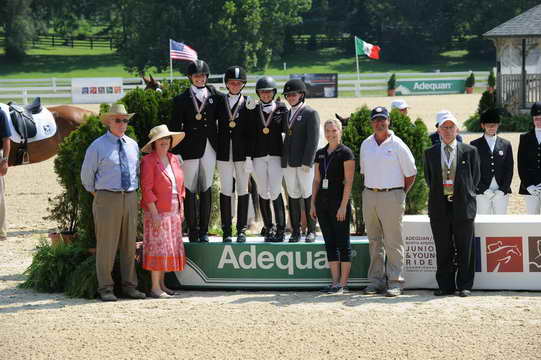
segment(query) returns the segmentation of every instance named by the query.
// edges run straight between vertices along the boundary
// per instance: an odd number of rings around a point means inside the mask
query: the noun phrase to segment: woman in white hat
[[[181,167],[180,159],[168,150],[177,145],[186,135],[182,132],[171,132],[166,125],[160,125],[151,129],[149,134],[150,140],[141,150],[149,154],[143,157],[141,164],[141,184],[142,196],[141,205],[144,210],[144,245],[143,268],[151,272],[152,287],[150,296],[156,298],[165,298],[174,295],[174,291],[166,287],[164,281],[164,272],[177,271],[183,271],[186,261],[182,237],[183,201],[185,196],[184,177]]]

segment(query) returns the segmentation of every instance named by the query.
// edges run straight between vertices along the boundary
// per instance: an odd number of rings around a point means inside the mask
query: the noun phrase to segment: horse
[[[94,114],[91,111],[74,106],[68,105],[56,106],[46,107],[52,113],[57,126],[57,131],[53,136],[46,139],[28,143],[27,145],[28,159],[28,163],[37,163],[48,159],[56,155],[59,145],[63,140],[67,136],[85,122],[87,117]],[[10,166],[23,165],[17,162],[17,153],[22,144],[11,141],[10,151],[8,163]]]
[[[160,81],[153,78],[151,74],[149,74],[149,77],[146,77],[144,73],[141,74],[146,86],[144,90],[152,90],[160,92],[162,91],[162,85]]]

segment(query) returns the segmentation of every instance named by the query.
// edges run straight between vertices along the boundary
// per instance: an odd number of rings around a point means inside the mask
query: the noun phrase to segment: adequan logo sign
[[[523,254],[522,237],[486,237],[487,272],[523,272]]]

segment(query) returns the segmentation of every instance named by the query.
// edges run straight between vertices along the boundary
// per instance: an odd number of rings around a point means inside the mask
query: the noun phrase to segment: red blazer
[[[154,152],[142,157],[140,173],[142,194],[141,205],[145,210],[149,210],[147,204],[155,202],[159,213],[167,212],[171,211],[172,195],[172,184],[161,161],[156,153]],[[179,158],[172,153],[168,153],[168,158],[175,176],[179,198],[179,202],[182,207],[182,201],[185,196],[184,177]]]

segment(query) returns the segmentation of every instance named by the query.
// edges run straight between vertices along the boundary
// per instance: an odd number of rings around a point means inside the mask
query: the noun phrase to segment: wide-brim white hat
[[[109,112],[105,113],[100,116],[100,120],[105,124],[108,124],[109,120],[112,119],[121,119],[126,118],[124,119],[129,119],[135,115],[135,113],[128,113],[124,105],[125,104],[120,104],[116,103],[116,104],[111,105]]]
[[[185,132],[173,132],[169,131],[168,126],[164,124],[162,125],[156,126],[151,129],[149,133],[149,137],[150,139],[148,143],[144,145],[141,149],[142,152],[149,153],[152,151],[152,143],[157,140],[166,137],[171,136],[172,140],[171,144],[171,148],[173,148],[181,142],[185,136]]]
[[[451,121],[453,123],[458,127],[458,121],[454,115],[448,110],[442,110],[436,114],[436,126],[438,127],[447,121]]]

